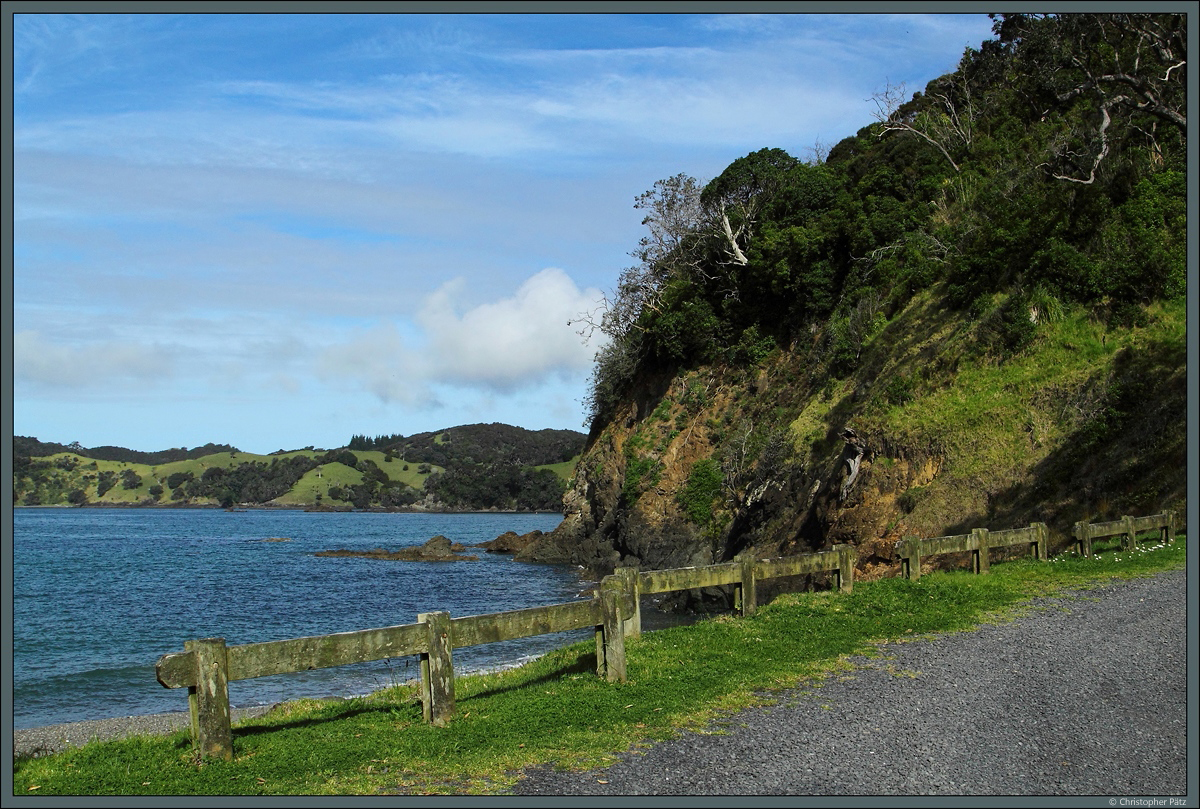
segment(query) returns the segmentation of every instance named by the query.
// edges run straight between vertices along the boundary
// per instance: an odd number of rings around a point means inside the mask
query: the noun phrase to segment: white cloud
[[[366,330],[349,340],[329,347],[318,358],[318,373],[329,383],[350,379],[386,403],[431,406],[440,404],[434,388],[468,388],[480,393],[510,394],[557,377],[577,376],[589,369],[597,346],[585,344],[573,322],[584,312],[595,309],[602,296],[597,289],[581,290],[563,270],[549,267],[524,281],[511,297],[464,309],[463,301],[469,290],[463,279],[447,282],[425,300],[416,320],[423,335],[406,340],[395,323]]]
[[[395,325],[389,324],[362,332],[352,340],[330,346],[321,353],[317,361],[317,374],[327,382],[336,384],[340,379],[348,379],[356,383],[386,404],[395,402],[406,405],[431,406],[436,405],[435,398],[429,388],[427,364],[417,349],[404,340]]]
[[[38,331],[26,330],[13,335],[14,380],[52,388],[85,388],[108,382],[126,383],[132,381],[150,383],[171,375],[172,365],[168,350],[158,345],[148,346],[129,342],[115,341],[69,346],[47,341]]]
[[[442,381],[485,386],[506,392],[551,374],[575,372],[590,365],[595,349],[584,344],[573,322],[584,312],[595,308],[602,294],[593,288],[582,292],[566,273],[556,268],[547,268],[525,281],[511,298],[480,305],[459,315],[455,299],[465,290],[462,282],[449,282],[429,298],[418,317],[429,337],[429,354]]]

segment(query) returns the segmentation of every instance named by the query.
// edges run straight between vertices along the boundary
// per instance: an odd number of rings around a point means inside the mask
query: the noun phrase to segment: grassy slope
[[[582,455],[577,455],[568,461],[561,462],[556,464],[551,464],[536,466],[535,469],[548,469],[552,471],[564,481],[569,481],[574,475],[575,468]]]
[[[921,296],[898,314],[864,352],[860,368],[853,377],[831,384],[828,396],[812,396],[791,426],[801,455],[844,423],[883,442],[894,454],[936,460],[937,476],[908,502],[916,504],[905,518],[913,531],[935,536],[966,524],[1023,524],[1033,519],[1057,519],[1061,523],[1092,516],[1098,519],[1181,506],[1184,495],[1186,312],[1183,300],[1148,308],[1148,324],[1137,328],[1107,328],[1082,311],[1071,311],[1059,322],[1042,324],[1032,346],[1001,361],[979,350],[975,322],[947,317],[930,296]],[[1087,463],[1081,452],[1099,437],[1109,470]],[[1132,412],[1116,413],[1121,386],[1142,392],[1123,401]],[[1083,493],[1092,489],[1113,492],[1087,498]],[[1112,469],[1118,465],[1129,469],[1122,478]]]
[[[412,686],[399,686],[365,698],[325,703],[310,700],[284,704],[264,718],[243,722],[234,732],[235,761],[199,763],[193,755],[186,733],[91,744],[52,756],[14,761],[14,794],[32,794],[342,794],[501,793],[521,768],[551,763],[575,767],[601,765],[614,755],[707,723],[739,708],[770,701],[769,691],[803,684],[817,689],[824,677],[851,669],[849,654],[878,655],[874,641],[967,629],[981,622],[1013,616],[1027,598],[1185,566],[1187,543],[1181,539],[1170,547],[1148,542],[1132,553],[1110,550],[1091,560],[1065,554],[1048,563],[1026,560],[993,565],[989,577],[959,571],[928,574],[916,582],[892,578],[857,584],[853,595],[825,592],[784,594],[749,618],[720,617],[691,626],[659,630],[627,642],[629,682],[610,685],[595,675],[594,644],[575,644],[512,671],[456,679],[457,715],[446,729],[425,725]]]
[[[318,457],[324,452],[301,450],[278,455],[260,455],[242,452],[231,453],[227,452],[153,466],[143,464],[89,459],[72,453],[61,453],[37,460],[56,461],[63,458],[72,458],[79,463],[73,471],[55,470],[61,480],[55,489],[58,497],[47,500],[46,505],[66,504],[66,494],[76,488],[84,489],[92,503],[132,504],[150,500],[149,488],[156,484],[166,487],[166,481],[172,474],[189,472],[198,478],[210,467],[233,468],[243,463],[258,463],[269,464],[275,459],[295,456]],[[289,494],[272,501],[281,505],[306,505],[315,502],[315,494],[320,492],[326,499],[328,487],[354,485],[362,482],[362,473],[338,463],[324,465],[307,473]],[[354,453],[360,460],[372,460],[393,480],[420,489],[430,474],[445,470],[433,465],[427,473],[417,472],[420,464],[399,458],[387,462],[382,451],[361,451]],[[118,483],[101,497],[97,495],[96,477],[103,471],[112,471],[118,475]],[[120,473],[129,468],[142,477],[142,484],[136,489],[125,489],[120,481]],[[170,491],[165,491],[160,503],[170,503]],[[200,504],[211,504],[216,501],[204,500]]]

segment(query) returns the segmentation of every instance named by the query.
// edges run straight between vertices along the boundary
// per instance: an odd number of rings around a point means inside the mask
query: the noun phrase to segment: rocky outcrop
[[[314,556],[325,557],[351,557],[377,559],[393,561],[478,561],[478,556],[463,554],[467,547],[459,543],[452,543],[446,536],[438,535],[420,546],[399,549],[395,551],[389,551],[379,548],[363,551],[341,549],[316,552]]]
[[[545,535],[541,530],[536,530],[519,536],[515,531],[509,531],[492,540],[472,545],[471,547],[482,548],[491,553],[517,554],[525,549],[530,545],[541,540]]]

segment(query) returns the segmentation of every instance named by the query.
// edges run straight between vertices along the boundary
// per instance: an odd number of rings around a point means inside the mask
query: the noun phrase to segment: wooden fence
[[[589,627],[596,629],[597,674],[612,682],[626,680],[624,641],[626,635],[640,635],[640,595],[734,584],[741,613],[752,614],[756,603],[755,586],[760,580],[824,571],[834,572],[840,590],[851,592],[856,553],[852,546],[842,545],[828,551],[775,560],[757,560],[745,555],[732,562],[718,565],[640,572],[634,568],[620,568],[602,580],[595,596],[588,600],[452,619],[448,612],[419,613],[417,623],[320,636],[228,646],[222,637],[185,641],[185,652],[161,656],[156,666],[157,680],[166,688],[188,687],[192,735],[203,757],[232,759],[232,735],[227,684],[232,681],[410,655],[420,655],[420,689],[424,721],[443,726],[455,710],[452,649]]]
[[[1173,541],[1176,528],[1176,515],[1173,510],[1161,514],[1142,517],[1123,516],[1120,520],[1103,523],[1089,524],[1085,522],[1076,522],[1073,532],[1075,548],[1087,558],[1093,556],[1092,539],[1120,536],[1123,538],[1123,547],[1128,550],[1135,548],[1138,533],[1158,530],[1160,539],[1169,545]]]
[[[905,537],[896,544],[901,562],[901,576],[910,579],[920,579],[922,557],[948,553],[971,552],[973,571],[980,574],[988,574],[990,549],[1018,545],[1028,545],[1032,556],[1044,560],[1048,558],[1048,527],[1043,523],[1034,523],[1028,528],[992,532],[987,529],[974,529],[968,534],[929,538]]]
[[[857,553],[852,545],[837,545],[831,550],[776,559],[756,559],[745,553],[729,563],[643,572],[626,566],[603,578],[593,599],[482,615],[452,618],[448,612],[419,613],[416,623],[319,636],[228,646],[222,637],[186,641],[185,652],[163,655],[156,664],[157,680],[166,688],[188,687],[192,736],[202,756],[232,759],[232,735],[227,686],[232,681],[411,655],[420,655],[420,689],[424,721],[444,726],[454,712],[454,683],[452,649],[590,627],[595,629],[597,674],[612,682],[626,680],[624,639],[641,634],[640,598],[645,595],[718,586],[734,586],[736,608],[744,615],[753,614],[757,603],[756,583],[769,579],[823,572],[832,573],[839,591],[852,592]],[[976,573],[988,573],[989,549],[1027,544],[1035,558],[1048,559],[1048,529],[1042,522],[1028,528],[999,531],[976,529],[969,534],[931,538],[906,537],[897,544],[903,577],[919,579],[921,559],[932,555],[971,551]],[[1137,532],[1157,529],[1166,543],[1174,540],[1175,513],[1091,525],[1076,524],[1075,539],[1084,554],[1091,556],[1091,538],[1121,535],[1132,548]]]

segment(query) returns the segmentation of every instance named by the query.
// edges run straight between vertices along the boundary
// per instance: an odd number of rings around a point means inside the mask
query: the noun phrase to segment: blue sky
[[[964,49],[991,37],[987,15],[58,15],[20,14],[13,16],[13,353],[14,433],[52,441],[152,450],[220,441],[250,452],[344,445],[353,434],[413,433],[467,423],[498,421],[527,427],[584,429],[584,398],[597,341],[585,342],[569,322],[595,307],[615,284],[643,230],[633,200],[657,180],[683,172],[707,181],[739,156],[770,146],[807,159],[816,145],[831,146],[873,120],[871,94],[903,81],[910,93],[955,67]]]

